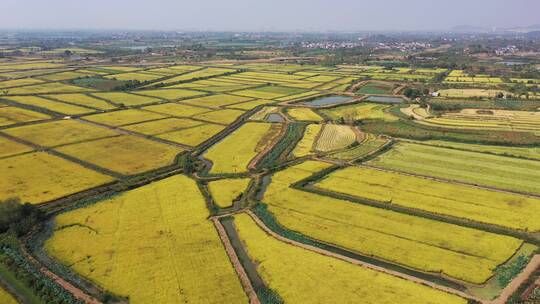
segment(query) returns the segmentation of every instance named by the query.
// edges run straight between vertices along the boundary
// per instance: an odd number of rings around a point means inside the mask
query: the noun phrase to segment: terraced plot
[[[239,235],[251,259],[256,262],[260,274],[268,286],[278,293],[285,303],[353,303],[362,298],[362,303],[384,304],[389,303],[431,303],[435,304],[466,303],[464,299],[386,274],[379,273],[353,264],[287,244],[268,235],[246,214],[240,214],[235,216],[234,222]]]
[[[210,173],[214,174],[225,173],[239,173],[247,171],[247,167],[249,163],[262,149],[257,148],[268,144],[266,137],[273,125],[269,123],[262,123],[248,122],[221,141],[210,148],[203,156],[213,163]]]
[[[464,182],[514,191],[540,194],[540,162],[536,161],[465,151],[402,142],[396,145],[388,152],[369,162],[370,165],[410,173],[438,177],[438,178],[456,180]]]
[[[515,194],[481,189],[471,186],[438,181],[365,167],[348,167],[348,168],[334,172],[314,185],[316,188],[389,204],[393,204],[434,213],[445,215],[532,232],[540,230],[540,223],[535,216],[540,210],[540,199]]]
[[[272,176],[272,182],[266,191],[262,202],[268,203],[268,209],[284,227],[315,239],[357,252],[364,255],[372,256],[427,272],[442,273],[460,280],[475,283],[481,283],[491,277],[495,268],[514,254],[523,241],[514,238],[498,235],[464,227],[367,206],[291,188],[290,185],[330,166],[325,163],[308,161],[279,172]],[[353,177],[359,176],[353,183],[342,179],[335,183],[344,188],[367,192],[368,188],[362,186],[363,181],[373,183],[370,173],[366,175],[352,172]],[[395,178],[386,180],[394,185]],[[422,186],[408,189],[423,190]],[[320,182],[316,186],[324,187]],[[421,199],[416,195],[415,200]]]
[[[57,149],[58,151],[92,164],[126,175],[140,174],[144,172],[173,164],[177,155],[183,151],[181,148],[129,135],[121,135],[123,136],[112,137],[86,142],[64,146]]]
[[[53,256],[77,272],[116,294],[129,297],[131,303],[247,303],[248,301],[220,240],[211,222],[207,220],[209,213],[205,207],[205,202],[194,181],[184,176],[174,176],[121,194],[87,207],[62,214],[55,219],[57,229],[52,237],[45,243],[46,250]]]
[[[8,198],[17,197],[22,201],[37,204],[56,199],[85,190],[99,186],[113,181],[112,177],[95,172],[79,165],[44,152],[37,152],[5,158],[0,160],[0,171],[3,177],[0,181],[0,200],[4,200]]]

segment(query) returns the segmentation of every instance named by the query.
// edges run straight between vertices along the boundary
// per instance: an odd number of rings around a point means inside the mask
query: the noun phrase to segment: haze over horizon
[[[195,2],[169,0],[143,1],[139,0],[91,1],[55,0],[51,1],[35,0],[2,0],[0,11],[7,12],[0,20],[0,28],[9,29],[71,29],[194,30],[229,31],[350,31],[373,30],[393,30],[414,31],[446,30],[459,25],[468,25],[489,28],[527,26],[540,23],[538,16],[540,9],[540,0],[520,0],[512,2],[505,0],[478,1],[462,0],[449,1],[442,3],[426,0],[413,0],[405,1],[393,0],[369,1],[339,0],[335,1],[307,0],[288,1],[280,0],[257,2],[246,0],[232,0],[228,1],[202,0]]]

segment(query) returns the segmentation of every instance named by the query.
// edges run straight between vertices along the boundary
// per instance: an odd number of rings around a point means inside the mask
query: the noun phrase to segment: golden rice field
[[[115,104],[120,105],[131,106],[136,105],[140,105],[158,102],[160,101],[159,99],[150,97],[133,94],[120,92],[106,92],[104,93],[93,93],[92,95],[109,101]]]
[[[1,90],[5,90],[8,88],[20,86],[35,84],[42,83],[43,81],[38,79],[32,78],[23,78],[21,79],[17,79],[4,81],[0,82],[0,88]]]
[[[205,202],[194,181],[184,176],[179,175],[146,185],[83,208],[67,212],[56,217],[56,230],[53,236],[46,241],[45,247],[48,253],[75,271],[114,293],[129,297],[130,303],[248,303],[247,298],[245,294],[213,225],[207,218],[209,214],[205,206]]]
[[[41,113],[24,109],[11,106],[2,106],[0,109],[0,126],[6,126],[19,123],[43,120],[50,118],[48,115]]]
[[[244,111],[232,109],[225,109],[221,110],[217,110],[203,113],[192,116],[198,119],[214,123],[230,124],[238,119],[242,115],[245,113]]]
[[[81,78],[89,75],[90,74],[76,71],[65,71],[67,72],[63,72],[45,75],[39,77],[40,79],[48,81],[62,81],[70,79]]]
[[[156,137],[178,143],[183,144],[194,147],[199,145],[217,134],[225,129],[225,127],[221,125],[213,124],[209,123],[205,123],[194,127],[188,128],[156,135]]]
[[[412,176],[365,167],[349,167],[342,170],[336,171],[315,184],[314,186],[320,189],[351,195],[357,197],[426,211],[434,213],[502,226],[514,229],[534,232],[540,230],[540,223],[535,216],[540,210],[540,199],[516,194],[488,190],[466,185],[451,183]],[[454,195],[459,192],[459,196]]]
[[[418,121],[418,123],[434,126],[461,129],[503,130],[508,131],[531,132],[540,136],[540,112],[498,110],[464,109],[459,112],[451,112],[442,114],[440,117],[430,117]]]
[[[92,109],[55,101],[41,97],[35,96],[12,96],[5,99],[21,104],[27,105],[52,111],[58,113],[68,115],[74,115],[85,114],[94,112],[96,111]]]
[[[278,113],[280,110],[280,108],[275,106],[266,106],[254,114],[249,118],[250,120],[261,121],[265,120],[267,116],[271,114]]]
[[[0,288],[0,303],[7,304],[18,304],[18,301],[8,292],[3,288]]]
[[[507,190],[540,194],[540,162],[538,161],[466,151],[457,150],[411,143],[402,142],[393,146],[390,151],[368,162],[370,165],[409,173],[418,174],[459,181]]]
[[[145,107],[142,109],[152,112],[168,115],[179,117],[193,117],[193,116],[213,111],[215,111],[212,109],[192,106],[184,104],[170,103],[166,103],[164,104],[156,105]]]
[[[157,135],[161,134],[199,126],[203,124],[199,121],[197,121],[185,118],[166,118],[164,119],[156,120],[134,124],[129,125],[122,128],[123,129],[148,135]]]
[[[69,155],[78,159],[113,171],[125,175],[133,175],[174,164],[176,155],[184,151],[182,148],[165,144],[147,139],[129,135],[121,135],[123,136],[110,137],[97,140],[64,146],[55,149],[60,152]]]
[[[242,178],[238,179],[223,179],[209,182],[208,187],[213,198],[215,203],[221,208],[226,208],[232,206],[234,200],[236,199],[245,192],[250,182],[250,178]]]
[[[324,119],[313,110],[309,108],[293,107],[295,108],[291,108],[287,109],[286,113],[295,120],[300,121],[311,121],[320,122]]]
[[[35,124],[7,129],[2,131],[7,134],[12,136],[41,146],[52,147],[86,141],[94,139],[115,136],[120,134],[112,130],[73,120],[59,120],[40,124]]]
[[[74,93],[76,94],[64,94],[48,95],[48,97],[57,100],[69,103],[77,104],[83,106],[91,107],[96,109],[105,110],[117,108],[113,105],[103,100],[92,97],[88,95]]]
[[[452,303],[468,303],[465,299],[452,295],[418,284],[356,265],[282,242],[265,233],[247,214],[239,214],[234,217],[235,226],[242,241],[250,257],[257,265],[259,273],[267,285],[278,293],[285,303],[353,303],[362,298],[362,303],[382,304],[387,303],[431,303],[435,304]]]
[[[510,94],[504,90],[488,89],[444,89],[437,92],[443,97],[456,98],[465,98],[484,97],[495,98],[499,93]]]
[[[387,121],[397,121],[398,117],[386,112],[385,110],[392,106],[389,105],[365,102],[361,102],[355,104],[336,107],[328,109],[321,109],[320,112],[324,115],[328,116],[330,119],[335,120],[343,119],[347,121],[351,121],[369,119],[379,119]]]
[[[126,73],[116,74],[105,76],[104,77],[104,78],[117,80],[122,81],[137,81],[142,82],[153,81],[165,77],[162,75],[160,75],[142,72],[130,72]]]
[[[353,131],[351,126],[329,124],[325,124],[315,144],[314,149],[318,151],[325,152],[333,151],[345,148],[356,142],[356,133]]]
[[[4,200],[12,197],[18,197],[24,202],[29,202],[33,204],[37,204],[60,198],[65,196],[102,185],[113,181],[112,177],[95,172],[77,164],[49,154],[44,152],[37,152],[0,159],[0,171],[3,177],[0,181],[0,200]],[[37,172],[45,173],[47,174],[36,174]]]
[[[303,92],[305,92],[300,89],[287,87],[277,86],[265,86],[260,88],[238,91],[234,92],[235,95],[264,99],[274,99]]]
[[[256,107],[261,105],[265,105],[273,103],[275,101],[261,99],[257,99],[257,100],[250,101],[238,104],[227,106],[227,108],[231,108],[243,110],[250,110]]]
[[[136,109],[126,109],[128,110],[123,110],[103,113],[86,116],[82,119],[97,123],[112,126],[121,126],[131,124],[141,123],[146,121],[162,119],[168,117],[161,114],[148,111],[144,111]]]
[[[289,229],[326,243],[330,243],[369,256],[373,256],[419,270],[436,273],[443,273],[451,277],[471,283],[482,283],[490,277],[497,266],[513,255],[522,242],[518,239],[395,212],[290,188],[290,184],[310,176],[314,173],[331,165],[318,162],[306,162],[274,174],[263,199],[280,224]],[[359,182],[352,188],[367,191]],[[357,179],[362,181],[367,179],[363,175]],[[321,188],[321,182],[316,185]]]
[[[249,122],[240,127],[227,137],[210,148],[203,156],[212,162],[212,167],[209,172],[213,174],[226,173],[239,173],[247,171],[247,167],[249,163],[258,153],[255,149],[260,146],[260,141],[265,139],[265,135],[270,131],[272,124],[268,123],[263,123]]]
[[[91,92],[95,90],[87,88],[80,87],[72,85],[68,85],[60,82],[51,82],[49,83],[45,83],[33,85],[11,88],[8,90],[10,95],[21,95],[32,94],[55,93],[64,93],[87,92]]]
[[[330,155],[330,157],[342,160],[350,161],[364,157],[378,150],[389,142],[389,138],[384,138],[371,134],[367,134],[367,138],[366,138],[360,143],[358,145],[344,151],[338,151]]]
[[[204,106],[217,108],[229,105],[234,104],[240,103],[252,100],[252,98],[237,96],[225,94],[217,94],[213,95],[195,98],[182,101],[184,103],[193,105],[198,106]]]
[[[318,135],[321,131],[323,125],[317,124],[310,124],[305,128],[304,134],[302,138],[292,152],[295,157],[302,157],[310,154],[314,147],[316,139],[317,139]]]
[[[32,151],[33,149],[32,147],[25,145],[9,139],[8,138],[0,137],[0,158],[2,158],[19,154]]]
[[[197,78],[205,77],[222,75],[226,73],[230,73],[236,71],[231,69],[217,68],[205,68],[200,70],[199,70],[180,75],[175,77],[161,81],[159,82],[167,85],[168,84],[172,84]]]
[[[205,95],[205,93],[197,91],[188,90],[180,89],[160,89],[156,90],[147,90],[137,91],[137,94],[163,99],[171,101],[187,98]]]

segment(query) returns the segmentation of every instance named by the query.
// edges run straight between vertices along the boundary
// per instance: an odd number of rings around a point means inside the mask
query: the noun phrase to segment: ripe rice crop
[[[431,140],[422,142],[422,143],[430,145],[464,150],[466,151],[481,152],[505,156],[512,156],[531,159],[540,160],[540,147],[519,147],[501,146],[478,144],[469,144],[454,142],[435,140]]]
[[[392,106],[383,104],[363,102],[354,104],[341,106],[333,108],[327,109],[321,109],[320,111],[322,114],[327,116],[334,121],[342,119],[349,121],[372,119],[379,119],[387,121],[396,121],[399,119],[397,117],[384,111]]]
[[[104,76],[104,78],[117,80],[122,81],[137,81],[141,82],[152,81],[165,77],[162,75],[154,74],[142,72],[131,72],[127,73],[115,74],[112,75]]]
[[[20,79],[17,79],[4,81],[0,82],[0,89],[4,90],[7,88],[21,86],[35,84],[43,82],[42,80],[31,78],[24,78]]]
[[[140,105],[158,102],[161,100],[155,98],[120,92],[106,92],[104,93],[93,93],[92,95],[109,101],[115,104],[120,105],[130,106],[135,105]]]
[[[0,181],[0,200],[16,197],[20,198],[22,202],[29,202],[33,204],[37,204],[56,199],[81,191],[102,185],[113,181],[112,177],[98,173],[74,163],[44,152],[37,152],[5,158],[0,160],[0,171],[3,177]]]
[[[205,202],[194,181],[182,175],[178,175],[125,192],[111,198],[80,209],[67,212],[56,217],[56,229],[52,237],[46,241],[45,246],[48,253],[81,275],[86,277],[108,290],[119,295],[129,297],[130,303],[248,303],[247,298],[212,223],[207,220],[209,213],[205,206]]]
[[[128,110],[123,110],[104,113],[87,116],[84,116],[84,119],[90,121],[102,124],[113,126],[120,126],[130,124],[139,123],[151,120],[166,118],[167,116],[161,114],[135,109],[126,109]]]
[[[202,106],[213,107],[217,108],[233,104],[244,102],[251,100],[251,98],[230,95],[224,94],[216,94],[218,95],[213,95],[186,100],[181,102],[188,104]]]
[[[322,125],[318,124],[310,124],[305,128],[304,134],[302,138],[294,149],[292,153],[295,157],[302,157],[310,154],[313,149],[316,139],[321,130]]]
[[[398,143],[388,152],[372,160],[368,164],[389,169],[441,178],[461,181],[469,183],[509,190],[535,193],[540,195],[540,162],[536,161],[474,152],[456,150],[410,143]]]
[[[95,110],[87,108],[64,103],[60,102],[56,102],[51,100],[36,96],[12,96],[6,99],[22,104],[45,109],[58,113],[68,115],[72,115],[85,114],[95,112]]]
[[[376,151],[389,142],[389,139],[385,138],[378,137],[372,134],[368,134],[367,139],[363,141],[358,145],[352,148],[348,149],[344,151],[339,151],[334,153],[330,155],[330,157],[339,159],[344,160],[353,160],[361,158],[366,156]]]
[[[149,111],[157,113],[163,114],[180,117],[190,117],[201,114],[209,112],[214,111],[214,110],[206,108],[192,106],[183,104],[170,103],[163,104],[145,107],[142,109]]]
[[[19,154],[31,151],[34,149],[31,147],[3,137],[0,137],[0,158],[2,158]]]
[[[195,127],[188,128],[156,135],[156,137],[178,143],[188,145],[193,147],[197,146],[222,131],[226,127],[219,125],[208,123],[204,123]]]
[[[342,149],[347,147],[356,142],[356,135],[350,126],[341,125],[325,124],[320,134],[314,147],[316,151],[327,152]]]
[[[245,192],[250,181],[250,178],[244,178],[240,179],[223,179],[209,182],[208,186],[215,203],[221,208],[226,208],[232,206],[233,200],[237,199],[241,194]]]
[[[3,288],[0,288],[0,303],[7,304],[18,304],[18,301],[8,292]]]
[[[370,168],[362,167],[350,167],[331,174],[315,184],[316,188],[336,192],[385,203],[389,203],[439,214],[447,215],[505,227],[533,232],[540,230],[540,223],[535,216],[540,210],[540,199],[514,194],[481,189],[476,187],[433,180]],[[459,192],[459,196],[454,195]]]
[[[323,120],[324,119],[313,110],[309,108],[305,108],[295,107],[296,108],[291,108],[287,109],[287,114],[294,119],[298,121],[312,121],[319,122]]]
[[[238,91],[234,93],[236,95],[256,98],[269,99],[274,99],[286,96],[303,92],[303,90],[294,88],[290,88],[278,86],[266,86],[260,88]]]
[[[15,107],[11,106],[0,107],[0,126],[6,126],[18,123],[25,122],[44,120],[50,118],[50,116],[37,112]]]
[[[145,90],[137,91],[137,94],[173,101],[185,98],[193,97],[198,96],[205,95],[205,93],[196,91],[180,89],[159,89],[155,90]]]
[[[48,95],[47,97],[58,100],[70,103],[78,104],[78,105],[91,107],[97,109],[104,110],[113,109],[116,107],[103,100],[92,97],[88,95],[82,94],[59,94],[55,95]]]
[[[228,124],[232,123],[246,112],[238,110],[232,109],[224,109],[222,110],[217,110],[200,114],[193,116],[195,118],[215,123]]]
[[[221,141],[210,148],[203,156],[213,162],[210,173],[216,174],[223,173],[239,173],[247,171],[247,167],[249,163],[258,153],[255,149],[260,145],[259,143],[270,130],[272,124],[264,123],[248,122]]]
[[[64,146],[57,149],[58,151],[82,160],[124,175],[130,175],[137,174],[173,164],[177,155],[184,150],[181,148],[129,135],[123,135],[103,139]]]
[[[495,268],[512,256],[522,243],[521,240],[473,229],[368,206],[300,190],[288,187],[293,183],[310,176],[316,172],[331,165],[323,163],[307,162],[279,172],[272,176],[272,182],[267,189],[262,201],[268,204],[268,209],[284,227],[303,234],[309,237],[366,255],[373,256],[427,272],[442,273],[457,279],[473,283],[481,283],[491,277]],[[355,180],[334,179],[333,186],[338,191],[344,188],[369,195],[374,184],[364,188],[364,183],[375,183],[371,171],[361,175],[356,169],[351,175]],[[395,178],[387,177],[386,182],[391,184],[384,193],[389,193],[396,182]],[[424,190],[422,185],[407,188],[416,191]],[[317,187],[325,186],[326,179],[318,183]],[[417,195],[412,201],[422,199]],[[364,168],[351,167],[347,170]],[[431,193],[433,189],[425,189]],[[410,196],[403,199],[411,200]],[[336,171],[329,176],[335,176]]]
[[[278,293],[285,303],[347,303],[354,299],[361,299],[362,303],[383,304],[388,303],[430,303],[434,304],[467,303],[464,299],[418,284],[356,265],[282,242],[265,233],[247,214],[239,214],[234,217],[235,226],[249,256],[256,263],[259,273],[267,285]]]
[[[46,83],[34,85],[12,88],[8,90],[10,95],[34,94],[53,93],[65,93],[86,92],[90,92],[94,90],[86,88],[70,85],[65,84],[58,82],[52,82],[50,83]]]
[[[141,123],[133,124],[123,127],[123,129],[140,133],[148,135],[156,135],[176,131],[188,128],[192,128],[203,124],[202,122],[189,119],[185,118],[168,118]]]
[[[79,142],[100,138],[120,135],[117,132],[104,128],[72,120],[60,120],[39,124],[35,124],[2,130],[4,133],[41,146],[52,147]]]

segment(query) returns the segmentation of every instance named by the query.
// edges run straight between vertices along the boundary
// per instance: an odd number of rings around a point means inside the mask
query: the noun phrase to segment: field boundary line
[[[504,304],[533,273],[536,269],[540,268],[540,254],[535,254],[532,258],[527,266],[508,284],[497,298],[487,303],[489,304]]]
[[[237,273],[240,280],[241,284],[249,299],[249,304],[261,304],[253,287],[232,245],[227,235],[223,226],[218,219],[221,217],[214,217],[211,219],[218,232],[220,238],[230,259],[233,266]]]
[[[491,304],[484,300],[473,296],[459,290],[439,285],[435,283],[412,276],[404,274],[365,262],[359,261],[336,253],[292,240],[282,236],[276,233],[269,228],[250,210],[244,211],[255,221],[258,226],[271,236],[281,241],[289,244],[298,247],[314,252],[330,257],[334,258],[375,271],[380,272],[409,281],[426,286],[430,287],[434,289],[459,296],[466,299],[470,299],[485,304]],[[497,302],[492,304],[498,304]]]

